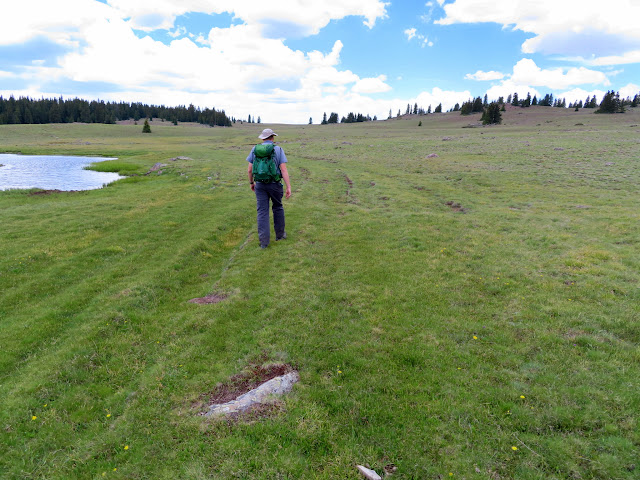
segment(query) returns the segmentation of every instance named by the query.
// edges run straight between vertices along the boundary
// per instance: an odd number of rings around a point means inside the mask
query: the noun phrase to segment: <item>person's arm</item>
[[[286,163],[282,163],[281,165],[280,163],[280,169],[282,177],[285,182],[286,186],[286,191],[285,195],[287,199],[290,198],[291,194],[291,188],[289,176],[287,168]]]
[[[249,163],[248,166],[248,176],[250,184],[250,187],[252,191],[255,191],[255,186],[253,178],[252,169],[252,163]]]

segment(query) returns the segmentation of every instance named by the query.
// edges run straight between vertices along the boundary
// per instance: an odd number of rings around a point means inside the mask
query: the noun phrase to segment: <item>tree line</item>
[[[367,114],[356,113],[350,112],[347,116],[343,116],[339,123],[339,117],[338,113],[332,112],[328,118],[326,112],[324,112],[322,121],[321,122],[322,125],[342,123],[357,123],[377,120],[377,115],[372,118]],[[309,119],[309,124],[313,123],[312,122],[312,118]]]
[[[553,94],[546,94],[538,100],[537,95],[531,96],[529,92],[525,98],[519,98],[518,93],[508,95],[507,99],[501,96],[496,100],[489,102],[488,95],[468,100],[461,105],[457,103],[449,112],[459,112],[463,115],[469,115],[475,113],[482,113],[481,121],[485,124],[499,124],[502,120],[501,112],[505,111],[505,104],[525,108],[533,106],[544,106],[562,108],[573,108],[577,110],[583,108],[589,108],[598,109],[593,113],[623,113],[626,106],[635,107],[640,105],[640,93],[631,98],[621,99],[618,92],[610,91],[604,95],[602,101],[598,103],[595,95],[587,97],[584,102],[582,100],[569,103],[568,106],[565,98],[554,98]],[[369,115],[350,113],[339,121],[339,115],[333,111],[328,118],[325,111],[321,124],[330,124],[363,122],[372,120]],[[426,110],[416,103],[412,106],[408,103],[404,115],[424,115],[443,112],[441,102],[433,111],[430,104]],[[400,108],[397,113],[397,117],[403,116]],[[388,118],[393,118],[391,109]],[[377,121],[377,116],[372,119]],[[312,123],[311,117],[308,124]]]
[[[619,92],[607,91],[598,105],[595,95],[587,98],[584,102],[581,100],[574,103],[569,103],[568,108],[574,108],[576,112],[581,108],[597,108],[594,113],[624,113],[626,106],[635,107],[640,106],[640,93],[631,98],[621,99]],[[477,97],[460,105],[456,104],[451,111],[460,111],[462,115],[468,115],[474,113],[482,113],[481,121],[485,124],[502,123],[501,112],[505,110],[505,104],[504,97],[499,97],[497,101],[488,102],[486,93],[484,99]],[[518,99],[518,93],[507,96],[506,104],[526,108],[532,106],[545,106],[563,108],[567,108],[566,99],[553,98],[553,94],[547,94],[539,100],[529,94],[523,99]]]
[[[192,104],[188,106],[167,107],[163,105],[149,105],[137,102],[132,103],[124,102],[105,102],[101,100],[89,101],[77,98],[66,100],[61,97],[57,99],[41,99],[37,100],[26,97],[15,99],[12,95],[8,99],[0,96],[0,124],[34,124],[57,123],[71,123],[75,122],[112,124],[117,121],[133,119],[137,121],[143,118],[158,118],[175,123],[182,122],[195,122],[212,126],[231,126],[235,119],[229,118],[224,111],[213,108],[200,109]]]

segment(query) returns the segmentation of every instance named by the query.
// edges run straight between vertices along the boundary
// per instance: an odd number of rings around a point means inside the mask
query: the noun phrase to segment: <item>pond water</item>
[[[114,160],[115,158],[69,156],[0,154],[0,190],[15,189],[26,189],[37,188],[47,190],[59,190],[63,191],[78,190],[89,190],[102,188],[106,184],[122,178],[119,174],[110,172],[99,172],[83,169],[90,164],[107,160]]]

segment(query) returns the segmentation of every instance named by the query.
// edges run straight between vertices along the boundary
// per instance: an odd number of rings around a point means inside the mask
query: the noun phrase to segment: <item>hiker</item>
[[[248,174],[251,190],[255,192],[257,203],[257,222],[260,247],[265,248],[269,245],[270,239],[269,210],[269,201],[272,202],[273,219],[276,241],[286,239],[284,209],[282,204],[283,192],[282,178],[286,185],[286,199],[290,198],[291,194],[290,182],[286,164],[287,160],[283,148],[274,145],[274,137],[278,135],[271,129],[266,128],[262,132],[258,138],[264,142],[253,147],[247,159],[248,164]]]

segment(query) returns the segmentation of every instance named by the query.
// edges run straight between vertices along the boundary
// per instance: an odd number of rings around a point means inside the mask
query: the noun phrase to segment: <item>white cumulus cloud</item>
[[[419,107],[427,109],[430,105],[432,108],[432,112],[441,102],[443,111],[446,111],[452,109],[456,103],[460,104],[472,97],[471,91],[447,91],[436,87],[429,91],[423,91],[416,97],[415,102],[409,103],[412,107],[414,103],[418,103]]]
[[[363,23],[371,29],[378,19],[386,18],[386,3],[379,0],[362,0],[346,2],[339,0],[325,0],[321,2],[310,2],[306,0],[292,0],[273,2],[266,2],[262,0],[182,0],[178,2],[171,0],[108,0],[108,3],[119,11],[122,18],[129,18],[133,27],[147,31],[162,28],[167,29],[172,28],[175,18],[188,12],[197,12],[209,14],[229,13],[248,24],[269,24],[275,22],[281,25],[287,23],[301,27],[305,34],[316,34],[331,21],[351,16],[360,16],[364,18]]]
[[[503,79],[505,76],[503,73],[495,71],[490,71],[486,72],[479,70],[472,74],[466,74],[465,79],[480,81],[490,81]]]
[[[509,94],[517,93],[519,97],[524,98],[529,92],[531,96],[552,93],[559,98],[565,98],[569,102],[586,98],[587,92],[591,95],[597,95],[600,99],[604,91],[600,89],[583,89],[582,85],[601,85],[606,87],[610,85],[608,77],[602,72],[581,67],[543,69],[537,66],[533,60],[525,58],[517,62],[513,69],[512,74],[506,75],[500,83],[489,88],[486,92],[489,98],[496,99],[502,96],[506,98]]]
[[[435,23],[443,25],[491,22],[532,34],[533,37],[525,41],[522,46],[523,53],[532,53],[555,54],[577,57],[590,58],[594,61],[601,57],[606,58],[606,64],[640,62],[636,53],[640,48],[640,29],[637,24],[640,13],[640,3],[636,0],[608,0],[605,5],[598,2],[584,2],[576,0],[559,1],[555,0],[537,0],[533,2],[529,0],[456,0],[443,6],[445,16]]]
[[[406,29],[404,32],[407,37],[408,40],[410,41],[416,36],[417,30],[416,28],[409,28],[411,29]]]
[[[594,66],[602,66],[619,65],[636,63],[640,63],[640,49],[623,53],[622,55],[617,55],[605,56],[597,58],[589,59],[579,59],[587,64]]]
[[[382,93],[391,90],[391,88],[386,82],[386,75],[381,75],[374,78],[365,78],[358,81],[356,83],[351,90],[355,93],[369,94],[378,93]]]
[[[385,18],[388,3],[378,0],[326,0],[322,2],[299,0],[266,3],[254,0],[181,0],[108,0],[104,3],[84,0],[65,0],[64,7],[48,0],[24,0],[4,5],[0,21],[0,45],[24,44],[30,40],[46,41],[65,47],[54,63],[32,62],[21,66],[18,73],[3,73],[1,77],[25,79],[24,89],[10,93],[38,97],[43,95],[58,96],[59,92],[47,92],[50,82],[79,82],[117,85],[117,91],[96,91],[92,97],[107,100],[139,101],[172,105],[193,103],[197,106],[222,108],[238,118],[259,115],[266,121],[307,122],[309,114],[323,107],[328,99],[336,98],[335,105],[367,105],[366,94],[385,92],[391,89],[384,76],[364,78],[340,66],[341,41],[337,39],[329,52],[295,50],[286,45],[278,32],[287,31],[302,35],[315,34],[331,21],[351,16],[361,17],[366,28],[373,28],[378,20]],[[202,35],[187,31],[182,24],[176,25],[176,17],[193,12],[208,14],[229,13],[237,20],[225,28],[213,28]],[[151,32],[163,28],[170,42],[164,43],[138,32]]]
[[[119,18],[113,9],[99,2],[88,2],[84,0],[65,0],[64,9],[59,3],[40,0],[25,0],[14,2],[4,2],[0,19],[0,45],[6,45],[19,44],[38,37],[44,37],[54,42],[68,46],[77,46],[83,37],[83,30],[95,23],[96,19],[105,19],[109,20]]]
[[[567,105],[570,103],[580,102],[581,100],[584,104],[588,97],[590,99],[595,95],[598,102],[602,99],[606,92],[602,90],[597,89],[593,90],[587,90],[580,88],[575,88],[573,89],[559,92],[556,94],[556,98],[562,99],[563,97],[566,101]]]
[[[547,69],[540,69],[533,60],[525,58],[519,61],[514,67],[511,79],[515,84],[527,84],[535,86],[548,87],[554,89],[562,89],[574,85],[592,84],[611,85],[607,77],[603,72],[592,70],[582,67],[576,68],[574,67],[566,69],[561,68]]]

